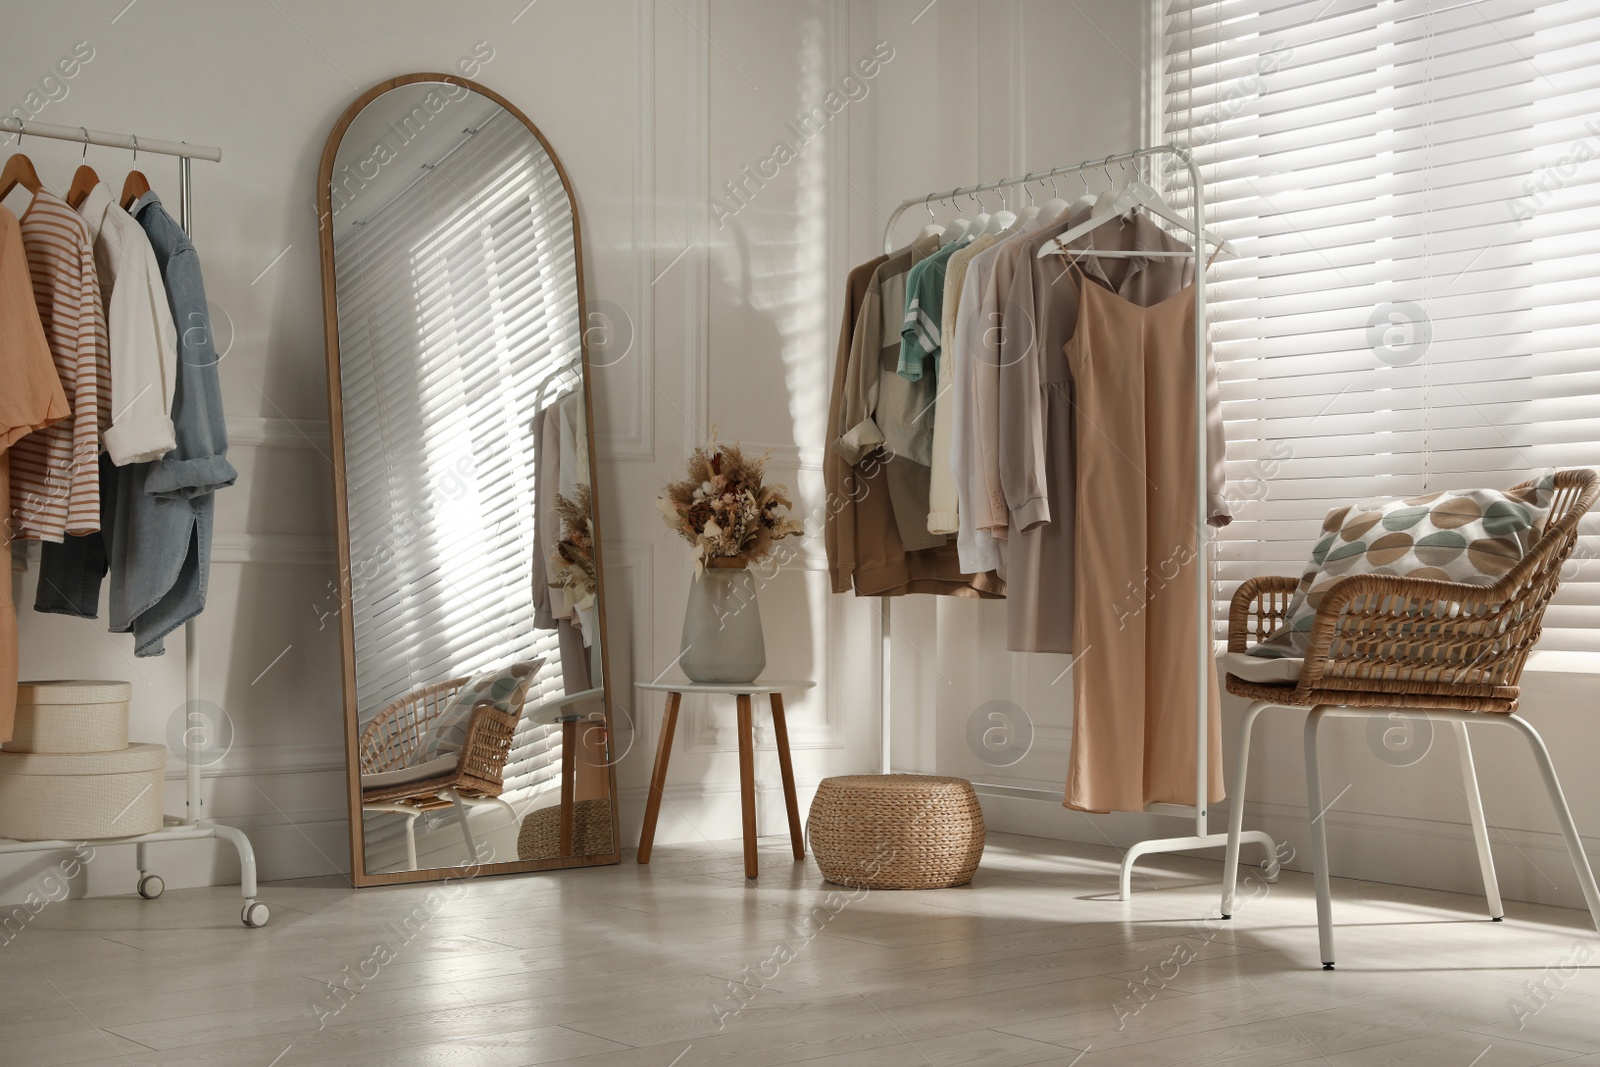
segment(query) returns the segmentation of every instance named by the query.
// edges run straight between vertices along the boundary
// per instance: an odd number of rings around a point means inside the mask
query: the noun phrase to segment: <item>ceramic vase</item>
[[[765,647],[755,577],[741,560],[713,559],[691,583],[682,634],[680,667],[691,681],[704,684],[747,684],[756,680],[766,665]]]

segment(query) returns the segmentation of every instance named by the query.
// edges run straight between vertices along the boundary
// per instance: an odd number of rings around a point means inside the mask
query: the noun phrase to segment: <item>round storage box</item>
[[[914,775],[863,775],[826,778],[819,784],[808,817],[807,830],[812,852],[826,880],[839,885],[877,889],[931,889],[967,885],[979,865],[986,837],[982,811],[970,782],[961,778]]]
[[[4,744],[4,751],[24,753],[83,753],[120,751],[128,745],[128,715],[132,686],[125,681],[51,680],[47,681],[25,681],[18,684],[16,714],[12,739]]]
[[[49,754],[0,751],[0,837],[28,840],[81,839],[120,837],[152,832],[161,828],[166,747],[154,744],[134,744],[120,751],[70,754]]]

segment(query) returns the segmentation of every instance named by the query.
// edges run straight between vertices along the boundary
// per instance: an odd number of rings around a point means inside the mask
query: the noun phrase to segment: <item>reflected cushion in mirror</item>
[[[422,760],[430,763],[438,758],[458,754],[465,742],[472,711],[478,704],[486,703],[509,715],[519,717],[529,688],[543,660],[518,662],[478,674],[456,694],[435,725],[420,753]]]

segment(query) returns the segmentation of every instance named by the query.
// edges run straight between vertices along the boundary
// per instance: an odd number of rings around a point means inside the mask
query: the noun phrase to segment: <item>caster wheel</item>
[[[1324,962],[1322,965],[1322,969],[1326,971],[1331,971],[1335,969],[1335,964],[1332,962]]]
[[[242,910],[241,918],[244,925],[251,928],[258,928],[266,926],[270,918],[270,910],[267,904],[257,901],[246,902]]]
[[[160,897],[164,891],[164,881],[159,875],[147,874],[140,878],[137,885],[137,893],[145,899],[152,900]]]

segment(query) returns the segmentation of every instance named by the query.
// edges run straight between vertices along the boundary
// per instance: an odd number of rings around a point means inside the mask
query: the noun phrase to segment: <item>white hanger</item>
[[[956,218],[947,228],[944,235],[945,242],[957,241],[969,235],[972,227],[970,221],[964,218]]]
[[[1141,208],[1178,226],[1184,234],[1193,234],[1191,222],[1166,203],[1152,187],[1135,178],[1130,180],[1104,205],[1097,199],[1095,209],[1084,222],[1068,230],[1040,248],[1037,258],[1058,254],[1127,257],[1135,254],[1147,257],[1175,258],[1193,256],[1193,250],[1180,253],[1149,252],[1133,253],[1116,250],[1071,249],[1066,246],[1075,239],[1096,229],[1103,224],[1130,211]],[[1201,229],[1201,241],[1217,246],[1220,250],[1233,251],[1223,239],[1209,230]]]
[[[989,234],[997,235],[1006,231],[1016,224],[1018,216],[1008,209],[1003,190],[998,190],[1002,203],[1001,209],[992,216],[990,223]]]
[[[1028,204],[1021,213],[1020,218],[1021,223],[1025,224],[1038,218],[1041,210],[1034,200],[1029,183],[1031,182],[1031,171],[1024,177],[1022,188],[1028,200]]]
[[[1055,175],[1050,177],[1052,192],[1052,198],[1040,207],[1039,218],[1042,224],[1049,225],[1065,217],[1071,206],[1068,202],[1061,198],[1056,184]]]
[[[984,207],[982,201],[973,193],[969,193],[969,197],[979,205],[979,212],[970,219],[971,227],[968,233],[975,238],[988,232],[991,217]]]
[[[930,223],[924,226],[918,236],[917,241],[923,241],[931,237],[942,236],[945,231],[944,227],[938,223],[930,204],[932,193],[923,201],[930,215]]]

